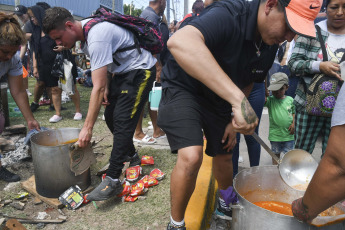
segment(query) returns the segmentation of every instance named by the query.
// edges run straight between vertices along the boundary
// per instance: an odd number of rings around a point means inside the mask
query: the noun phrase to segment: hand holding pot
[[[79,138],[77,142],[76,141],[76,145],[77,145],[81,148],[83,148],[87,146],[90,142],[92,137],[92,130],[86,129],[88,128],[83,127],[80,132],[79,134]]]

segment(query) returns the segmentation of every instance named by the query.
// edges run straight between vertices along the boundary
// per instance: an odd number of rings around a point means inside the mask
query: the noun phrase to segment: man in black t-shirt
[[[230,204],[236,202],[236,196],[232,186],[232,154],[231,150],[235,144],[236,132],[244,134],[252,134],[258,122],[256,115],[246,97],[250,93],[253,82],[262,82],[273,62],[279,43],[286,40],[291,41],[296,34],[302,34],[315,38],[314,20],[322,4],[322,0],[255,0],[251,1],[239,0],[222,0],[209,6],[197,17],[171,37],[168,42],[168,48],[173,56],[167,62],[163,70],[162,79],[163,93],[159,108],[158,125],[166,132],[171,149],[178,152],[178,159],[171,176],[171,219],[167,229],[185,229],[184,216],[187,205],[194,189],[196,180],[203,156],[203,135],[207,138],[206,154],[213,157],[213,173],[218,183],[219,193],[218,207],[215,213],[219,219],[231,220]]]

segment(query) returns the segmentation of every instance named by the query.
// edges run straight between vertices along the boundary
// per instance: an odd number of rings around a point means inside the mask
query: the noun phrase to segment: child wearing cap
[[[293,98],[285,95],[285,93],[289,86],[289,80],[286,74],[281,72],[277,72],[271,76],[270,83],[268,90],[272,91],[272,96],[267,97],[265,105],[268,109],[269,115],[269,135],[268,139],[270,140],[272,150],[279,158],[281,153],[284,154],[290,150],[294,149],[294,131],[295,109],[293,102]],[[273,159],[272,160],[272,164],[277,164]]]

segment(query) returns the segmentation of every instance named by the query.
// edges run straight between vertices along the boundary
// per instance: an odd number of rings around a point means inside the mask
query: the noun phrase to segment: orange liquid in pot
[[[274,212],[286,215],[290,215],[290,216],[294,215],[292,213],[291,204],[283,203],[284,202],[268,201],[261,201],[259,202],[254,202],[254,204],[260,207],[268,210]]]
[[[73,139],[62,143],[61,142],[62,145],[67,144],[73,143],[78,141],[78,138]]]

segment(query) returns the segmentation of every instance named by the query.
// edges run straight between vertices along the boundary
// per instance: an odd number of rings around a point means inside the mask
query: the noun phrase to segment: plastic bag
[[[65,58],[63,62],[64,72],[64,78],[60,78],[59,81],[59,88],[60,88],[69,96],[75,95],[74,94],[74,87],[72,71],[73,64],[69,61],[66,59]]]

